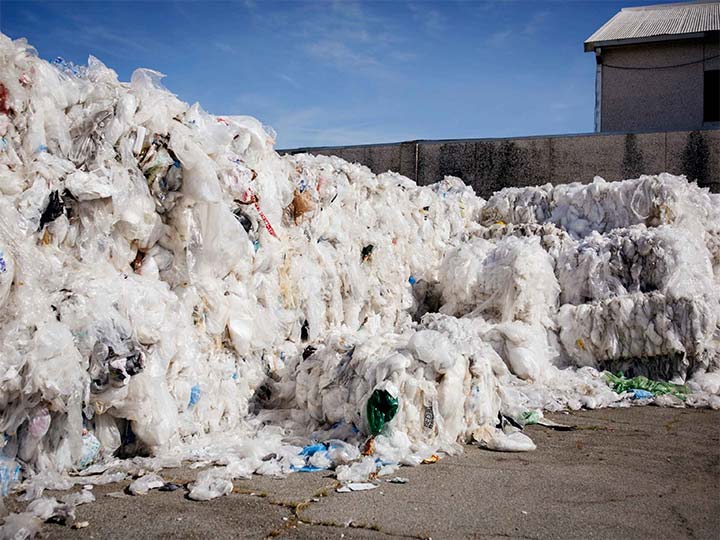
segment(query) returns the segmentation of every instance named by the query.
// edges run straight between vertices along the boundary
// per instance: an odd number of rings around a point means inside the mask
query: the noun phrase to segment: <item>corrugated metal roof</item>
[[[650,40],[646,38],[678,35],[720,30],[720,2],[666,4],[640,7],[624,8],[585,41],[585,50],[591,50],[599,44],[610,41],[637,40]]]

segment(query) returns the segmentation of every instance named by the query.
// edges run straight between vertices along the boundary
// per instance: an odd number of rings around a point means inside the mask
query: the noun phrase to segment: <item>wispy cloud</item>
[[[36,15],[29,11],[26,10],[22,12],[22,15],[28,23],[32,24],[36,24],[41,23],[39,19]]]
[[[285,123],[281,126],[281,137],[278,143],[280,148],[289,148],[303,146],[336,146],[383,142],[395,142],[414,138],[412,134],[404,133],[395,133],[384,124],[370,125],[361,123],[357,125],[347,121],[332,124],[334,125],[316,126],[297,124],[293,125]]]
[[[255,28],[269,36],[281,34],[286,38],[290,38],[298,49],[315,68],[324,66],[346,74],[360,71],[362,76],[383,79],[392,78],[396,70],[392,68],[399,61],[407,61],[413,59],[401,21],[393,17],[379,4],[350,1],[294,2],[281,4],[265,3],[247,12]]]
[[[299,89],[303,87],[293,78],[286,74],[282,73],[274,73],[275,76],[283,80],[295,88]]]
[[[62,23],[51,27],[49,32],[57,42],[70,42],[83,45],[92,54],[100,54],[105,57],[118,58],[125,58],[130,54],[141,54],[146,55],[151,52],[155,54],[168,54],[172,51],[167,44],[158,39],[146,36],[141,39],[137,39],[133,35],[113,29],[112,25],[102,23],[80,14],[58,15],[63,18]]]
[[[257,117],[264,123],[271,125],[278,132],[277,148],[292,148],[304,146],[330,146],[380,142],[384,141],[388,142],[411,139],[415,134],[408,132],[398,132],[384,123],[382,115],[372,118],[361,107],[340,111],[330,115],[324,107],[316,106],[290,109],[266,96],[248,94],[239,97],[238,103],[242,111],[249,105],[253,107]]]
[[[271,96],[266,93],[256,92],[244,92],[235,96],[234,102],[231,106],[229,111],[223,114],[248,114],[248,111],[252,111],[252,114],[261,117],[268,113],[280,109],[279,105]]]
[[[397,21],[392,21],[378,11],[372,9],[373,4],[365,4],[358,2],[317,3],[305,7],[307,16],[298,21],[291,21],[289,25],[298,42],[303,43],[303,49],[312,62],[329,66],[340,71],[362,71],[363,75],[382,78],[392,76],[393,71],[389,65],[397,61],[397,53],[403,51],[403,44],[400,37],[402,33],[397,25]]]
[[[431,7],[431,4],[427,3],[409,3],[407,6],[411,13],[412,18],[419,23],[430,33],[439,33],[443,31],[447,28],[447,21],[445,16],[439,11]]]
[[[520,31],[521,34],[527,36],[534,35],[547,19],[550,13],[546,11],[541,11],[533,14],[529,21],[527,21]]]
[[[379,60],[359,48],[352,48],[345,43],[339,41],[329,40],[323,40],[318,42],[310,43],[306,48],[307,52],[318,60],[330,63],[340,68],[347,68],[354,69],[365,68],[371,66],[380,66]]]
[[[236,52],[234,48],[230,45],[224,42],[220,41],[216,41],[212,43],[215,47],[223,52],[227,53],[232,54]]]
[[[398,51],[394,50],[389,53],[389,57],[396,62],[403,63],[416,60],[419,56],[414,52],[398,50]]]
[[[530,39],[536,35],[549,16],[549,11],[542,11],[534,13],[525,21],[507,26],[489,35],[486,42],[490,47],[499,48],[508,46],[512,40],[525,39]]]
[[[487,44],[492,47],[496,48],[500,48],[505,46],[509,44],[512,38],[515,34],[514,30],[508,29],[498,31],[491,34],[487,39]]]

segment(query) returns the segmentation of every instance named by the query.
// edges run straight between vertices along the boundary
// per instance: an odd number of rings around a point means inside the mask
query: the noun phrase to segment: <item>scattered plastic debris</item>
[[[305,464],[300,467],[294,467],[294,470],[301,472],[313,472],[330,468],[332,461],[329,456],[328,447],[322,443],[314,443],[304,447],[299,453],[300,456],[304,456],[306,460]]]
[[[79,492],[70,494],[62,498],[62,502],[68,505],[75,507],[80,505],[94,502],[96,499],[91,490],[84,489]]]
[[[166,483],[159,475],[152,473],[142,476],[135,480],[129,485],[128,490],[132,495],[146,495],[150,490],[164,487]]]
[[[83,469],[89,466],[95,459],[100,451],[101,445],[100,441],[91,433],[85,433],[82,437],[82,445],[81,456],[77,463],[77,468]]]
[[[646,390],[634,388],[630,389],[630,391],[632,394],[633,399],[648,399],[652,398],[656,395]]]
[[[5,496],[8,494],[11,487],[20,481],[20,465],[14,460],[3,457],[0,457],[0,496]]]
[[[394,477],[394,478],[386,480],[386,482],[396,484],[405,484],[409,482],[409,478],[399,477]]]
[[[201,393],[201,387],[197,384],[191,388],[190,395],[188,403],[188,408],[190,408],[197,404],[200,399]]]
[[[674,384],[669,382],[652,380],[642,376],[638,376],[631,378],[625,378],[621,373],[615,374],[608,372],[605,375],[609,383],[617,393],[631,392],[636,399],[640,399],[670,394],[682,400],[686,399],[688,392],[688,388],[684,385]]]
[[[364,491],[376,489],[378,485],[370,483],[351,482],[340,487],[335,490],[339,493],[345,493],[359,491]]]
[[[519,419],[519,427],[527,425],[538,425],[559,431],[568,431],[576,429],[575,426],[558,423],[544,417],[542,411],[536,410],[532,410],[530,411],[526,411],[522,413]]]
[[[341,482],[361,482],[375,476],[378,470],[378,463],[374,457],[368,456],[349,465],[341,465],[336,468],[336,478]]]
[[[671,394],[665,394],[654,397],[651,404],[657,406],[677,408],[682,408],[686,407],[685,401],[675,395]]]
[[[380,434],[387,423],[391,421],[397,412],[398,406],[398,399],[390,394],[386,389],[376,389],[371,395],[368,401],[367,408],[368,425],[372,434],[376,435]]]
[[[191,485],[191,489],[188,497],[193,500],[205,501],[214,499],[230,493],[233,491],[232,474],[227,468],[216,467],[200,472],[198,475],[195,482]]]
[[[537,424],[541,420],[542,416],[542,411],[536,410],[531,410],[523,412],[519,420],[524,425],[530,425]]]

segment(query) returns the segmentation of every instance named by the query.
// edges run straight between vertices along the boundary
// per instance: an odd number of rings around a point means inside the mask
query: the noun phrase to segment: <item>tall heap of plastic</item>
[[[159,85],[160,73],[138,69],[126,84],[94,57],[83,68],[44,62],[27,43],[0,36],[0,423],[2,462],[18,464],[25,475],[79,469],[126,454],[222,461],[236,472],[208,473],[207,484],[227,488],[219,479],[250,473],[282,474],[306,464],[296,441],[336,440],[315,462],[350,463],[358,454],[355,444],[375,433],[375,452],[386,463],[418,463],[436,451],[453,452],[472,440],[494,449],[529,449],[533,444],[522,433],[509,434],[498,425],[498,415],[518,418],[523,411],[605,406],[622,400],[600,373],[606,369],[688,384],[687,404],[719,406],[720,199],[682,178],[665,174],[624,181],[506,189],[485,201],[454,177],[423,188],[396,173],[372,174],[367,168],[335,158],[277,155],[271,131],[251,117],[217,117],[182,102]]]

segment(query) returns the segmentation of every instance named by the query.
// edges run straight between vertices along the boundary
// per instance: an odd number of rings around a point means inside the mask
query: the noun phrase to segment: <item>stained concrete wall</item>
[[[597,175],[609,180],[616,180],[663,172],[683,174],[716,192],[720,192],[720,129],[707,130],[614,134],[603,133],[576,135],[514,138],[435,141],[418,141],[364,146],[287,149],[280,153],[298,153],[305,152],[324,155],[335,155],[352,162],[358,162],[369,167],[374,172],[396,171],[425,185],[439,181],[446,175],[458,176],[473,187],[478,195],[485,197],[504,187],[535,185],[546,183],[589,182]]]

